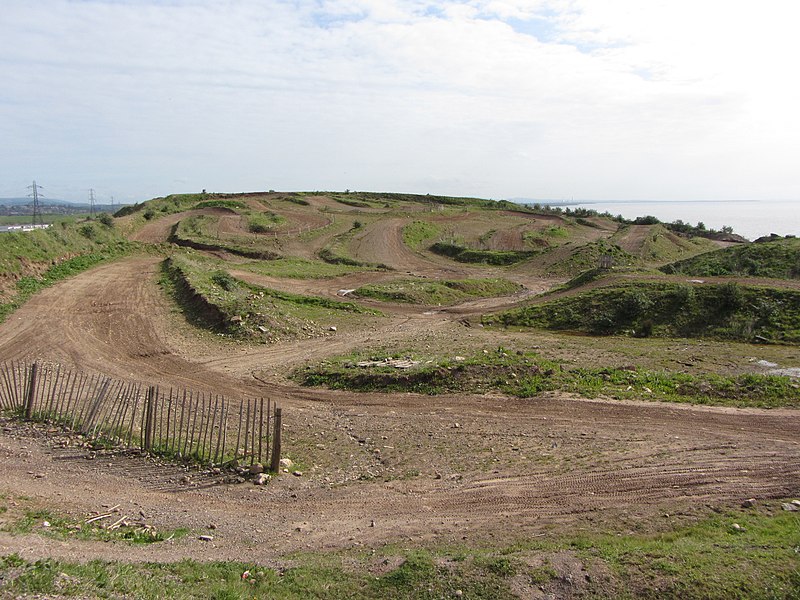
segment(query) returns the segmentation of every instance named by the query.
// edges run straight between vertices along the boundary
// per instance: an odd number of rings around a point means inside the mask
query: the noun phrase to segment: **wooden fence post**
[[[282,409],[276,406],[275,410],[274,429],[270,470],[273,472],[277,472],[280,466],[281,450],[281,435],[282,413]]]
[[[25,418],[29,420],[32,419],[34,402],[38,371],[38,363],[34,362],[31,367],[28,390],[28,394],[26,399],[25,412]]]
[[[155,412],[155,408],[154,404],[155,400],[155,387],[151,385],[148,389],[145,406],[145,425],[144,446],[144,450],[148,452],[152,450],[153,438],[153,432]]]

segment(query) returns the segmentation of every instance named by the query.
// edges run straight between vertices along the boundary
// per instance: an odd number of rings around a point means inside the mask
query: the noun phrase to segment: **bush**
[[[104,212],[99,215],[97,219],[100,223],[109,228],[114,226],[114,221],[113,217],[109,214]]]

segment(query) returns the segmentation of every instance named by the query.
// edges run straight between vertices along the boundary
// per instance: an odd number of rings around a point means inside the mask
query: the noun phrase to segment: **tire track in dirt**
[[[796,411],[716,408],[647,403],[583,400],[559,393],[525,400],[488,395],[357,394],[296,387],[283,379],[287,370],[304,362],[380,343],[400,342],[424,334],[451,337],[458,331],[449,314],[392,315],[373,329],[261,348],[203,342],[181,333],[170,320],[170,305],[155,283],[159,258],[136,257],[101,266],[39,293],[0,326],[0,359],[50,359],[118,377],[179,386],[210,388],[229,395],[267,394],[286,405],[286,449],[310,462],[304,478],[280,477],[267,487],[203,484],[182,488],[173,474],[148,479],[136,463],[124,463],[119,470],[77,457],[58,465],[58,487],[29,473],[53,470],[54,454],[23,437],[0,436],[0,449],[8,458],[4,482],[6,488],[79,514],[96,509],[99,495],[108,503],[133,502],[162,527],[186,526],[198,531],[212,521],[218,527],[214,545],[198,546],[192,539],[157,548],[125,549],[127,559],[174,560],[182,557],[234,559],[255,547],[266,553],[414,540],[474,540],[495,537],[501,522],[504,539],[529,535],[548,525],[568,525],[583,514],[612,523],[621,512],[634,510],[650,516],[699,503],[791,496],[800,493],[800,419]],[[69,557],[115,557],[119,546],[72,543],[62,551]],[[0,537],[0,552],[47,553],[31,539]],[[272,515],[269,536],[255,531],[264,514]],[[259,382],[252,373],[269,370],[273,375]],[[496,457],[485,465],[475,461],[482,456]],[[418,471],[418,476],[403,478],[407,471]]]

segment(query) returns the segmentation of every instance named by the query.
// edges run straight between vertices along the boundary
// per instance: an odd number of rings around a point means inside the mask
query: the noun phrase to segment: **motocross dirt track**
[[[282,475],[263,488],[195,475],[187,484],[182,469],[119,455],[89,460],[83,450],[54,448],[23,430],[5,430],[0,436],[4,488],[80,517],[103,506],[121,505],[123,514],[141,514],[158,528],[187,527],[196,532],[214,524],[213,543],[199,542],[196,535],[146,547],[80,541],[56,542],[35,536],[0,535],[0,555],[16,551],[25,558],[53,557],[172,561],[184,558],[270,560],[290,550],[381,546],[385,543],[463,542],[502,543],[585,525],[613,524],[616,529],[692,513],[708,506],[729,505],[750,498],[778,498],[800,494],[800,419],[795,411],[696,407],[656,403],[591,400],[554,393],[523,401],[496,395],[421,396],[412,394],[345,393],[297,387],[284,376],[295,366],[387,340],[452,339],[470,334],[476,348],[497,346],[497,334],[459,324],[471,306],[434,311],[419,307],[398,309],[370,329],[341,330],[328,337],[258,347],[222,343],[195,333],[176,312],[157,284],[159,258],[133,257],[96,268],[39,293],[0,326],[0,358],[51,360],[124,379],[211,390],[233,396],[268,396],[282,404],[285,416],[285,451],[305,459],[302,476]],[[395,262],[404,270],[432,274],[442,266],[403,247],[395,253],[387,243],[399,244],[400,223],[388,221],[356,242],[361,254]],[[138,233],[141,240],[158,241],[168,232],[169,220]],[[531,289],[545,290],[551,283],[520,275]],[[310,281],[299,281],[294,291],[309,294]],[[493,302],[513,304],[520,296]]]

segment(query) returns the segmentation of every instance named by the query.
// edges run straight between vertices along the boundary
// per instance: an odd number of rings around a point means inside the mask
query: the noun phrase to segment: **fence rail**
[[[93,441],[140,449],[147,452],[204,464],[219,465],[235,461],[266,464],[270,460],[270,469],[277,470],[280,458],[282,409],[269,399],[231,400],[222,395],[177,388],[167,388],[117,380],[98,374],[89,375],[48,363],[7,362],[0,365],[0,411],[12,411],[29,420],[49,422],[80,433]]]

